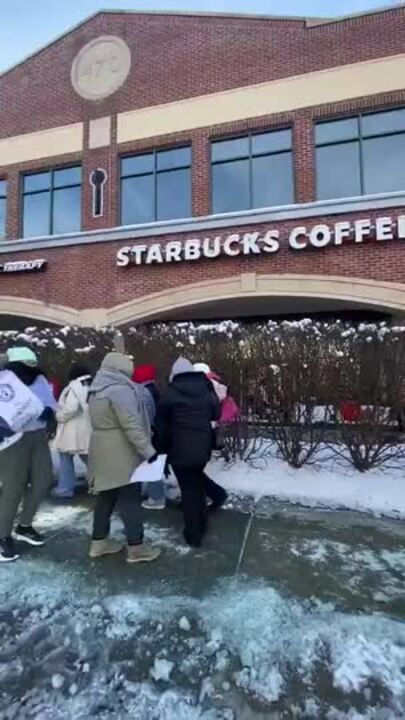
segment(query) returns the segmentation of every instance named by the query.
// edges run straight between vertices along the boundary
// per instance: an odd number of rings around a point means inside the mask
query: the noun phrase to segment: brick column
[[[116,138],[115,118],[112,118],[110,143],[101,147],[89,148],[89,123],[85,126],[84,148],[82,165],[83,169],[82,214],[82,229],[89,231],[112,227],[118,225],[118,207],[119,197],[117,180],[118,164]],[[90,181],[91,173],[98,168],[103,169],[107,175],[104,192],[103,214],[98,217],[93,217],[93,191]]]
[[[19,172],[15,168],[8,171],[4,177],[7,181],[6,221],[6,239],[10,240],[14,240],[21,237],[20,219],[22,207],[20,209],[20,195]]]
[[[314,127],[312,117],[306,112],[302,112],[297,115],[294,123],[293,142],[294,154],[296,202],[301,203],[305,203],[315,201],[316,197],[315,151],[314,140]]]
[[[210,158],[210,142],[208,133],[200,133],[193,137],[192,146],[192,208],[193,216],[202,216],[209,215],[211,211],[211,181]]]

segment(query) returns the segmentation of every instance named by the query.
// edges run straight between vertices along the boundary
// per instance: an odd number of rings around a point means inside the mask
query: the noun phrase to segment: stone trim
[[[166,235],[186,233],[200,233],[205,231],[231,227],[240,227],[263,223],[272,223],[338,215],[349,213],[367,212],[385,209],[405,207],[405,192],[374,195],[330,201],[323,201],[265,209],[258,209],[241,212],[201,217],[131,226],[123,226],[92,231],[27,239],[0,241],[0,254],[8,254],[30,250],[34,250],[119,241],[133,240],[143,238],[158,238]]]

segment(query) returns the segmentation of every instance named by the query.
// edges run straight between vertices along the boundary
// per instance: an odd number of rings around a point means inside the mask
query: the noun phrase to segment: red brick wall
[[[378,243],[372,241],[359,245],[348,243],[341,247],[331,246],[322,250],[294,251],[288,248],[287,239],[292,229],[301,224],[309,227],[320,222],[333,223],[349,219],[347,215],[311,220],[291,221],[284,223],[272,223],[271,228],[280,230],[282,242],[278,253],[258,256],[222,257],[212,260],[191,261],[174,264],[132,266],[124,268],[116,266],[116,253],[119,248],[132,242],[123,241],[25,252],[2,257],[2,261],[38,257],[46,257],[49,264],[45,272],[36,274],[0,275],[0,295],[19,296],[80,309],[95,307],[111,307],[144,295],[210,279],[215,280],[249,272],[261,274],[306,274],[337,275],[405,283],[405,240],[395,240]],[[234,226],[222,231],[210,231],[178,236],[166,236],[158,240],[163,243],[175,239],[221,235],[239,231],[243,233],[256,230],[265,230],[263,225],[238,228]],[[366,213],[350,216],[350,220],[387,215],[394,216],[405,213],[405,208],[401,210]],[[136,240],[135,244],[144,244],[144,240]],[[151,238],[146,244],[154,242]]]
[[[0,106],[2,110],[0,138],[167,102],[354,62],[403,53],[405,45],[405,7],[310,28],[301,20],[268,19],[123,13],[99,14],[0,78]],[[83,45],[101,34],[116,34],[125,39],[132,51],[132,67],[129,78],[120,90],[104,101],[87,102],[75,93],[70,83],[70,70],[73,59]]]
[[[119,225],[119,154],[187,143],[193,143],[193,214],[198,216],[210,214],[210,138],[220,135],[231,135],[251,130],[289,125],[293,126],[296,202],[308,202],[315,199],[315,172],[313,142],[313,123],[317,118],[405,104],[405,91],[288,113],[129,143],[118,148],[116,144],[116,113],[136,108],[333,66],[403,52],[405,48],[405,7],[310,28],[303,21],[148,14],[99,14],[0,78],[0,106],[2,110],[0,138],[79,121],[84,122],[85,144],[83,155],[67,156],[0,168],[0,178],[8,178],[7,239],[20,238],[19,173],[82,160],[83,169],[83,230]],[[85,43],[103,33],[116,34],[126,39],[132,50],[132,68],[128,79],[122,88],[104,101],[91,102],[78,97],[70,84],[70,69],[73,58]],[[113,119],[113,144],[108,148],[88,151],[88,120],[110,114]],[[88,180],[91,171],[98,166],[105,168],[109,175],[106,187],[104,217],[92,218],[91,191]]]
[[[83,230],[92,230],[119,225],[119,154],[191,142],[193,153],[192,182],[194,216],[210,214],[210,138],[258,129],[289,126],[293,127],[296,202],[309,202],[315,199],[315,169],[313,126],[317,119],[367,110],[405,105],[405,91],[268,117],[260,118],[117,146],[115,120],[118,112],[348,63],[405,52],[405,11],[404,7],[308,29],[303,21],[120,14],[100,14],[0,78],[0,106],[2,110],[0,138],[78,121],[85,122],[85,148],[83,154],[48,159],[0,169],[0,176],[8,179],[7,237],[16,240],[20,235],[19,185],[21,172],[79,161],[83,166]],[[97,244],[22,253],[4,259],[47,257],[50,265],[44,274],[0,276],[0,295],[20,296],[79,308],[110,307],[135,297],[192,282],[230,276],[242,272],[346,275],[405,283],[405,268],[402,243],[373,244],[295,253],[284,247],[275,255],[183,263],[177,266],[169,265],[123,269],[115,266],[116,249],[123,243]],[[132,49],[132,70],[124,86],[110,98],[100,102],[89,102],[77,96],[70,85],[70,66],[77,52],[89,40],[106,33],[124,37]],[[88,120],[105,115],[113,116],[113,142],[109,148],[88,150]],[[104,167],[108,174],[105,196],[105,212],[103,218],[93,218],[89,174],[97,167]],[[299,222],[291,222],[281,228],[284,235]]]

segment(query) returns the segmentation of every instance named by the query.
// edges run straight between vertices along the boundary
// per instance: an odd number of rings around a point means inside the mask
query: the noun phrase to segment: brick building
[[[100,12],[0,77],[0,323],[14,322],[16,317],[65,324],[125,323],[160,318],[271,316],[324,312],[379,313],[399,319],[405,311],[405,9],[404,5],[356,16],[326,20],[210,14]]]

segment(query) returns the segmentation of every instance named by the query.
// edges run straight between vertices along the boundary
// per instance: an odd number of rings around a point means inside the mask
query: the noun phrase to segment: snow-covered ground
[[[343,614],[330,605],[315,600],[302,602],[260,582],[225,580],[201,601],[182,595],[153,596],[132,594],[103,595],[51,564],[24,563],[15,575],[9,574],[2,589],[0,672],[0,715],[3,720],[83,720],[91,718],[155,720],[237,720],[244,718],[303,718],[399,720],[405,707],[405,626],[386,617]],[[291,714],[270,714],[279,705]],[[20,596],[16,608],[16,589]]]
[[[221,460],[213,460],[209,467],[210,475],[234,495],[241,497],[251,496],[256,500],[265,497],[270,497],[311,508],[344,509],[393,518],[405,519],[405,459],[402,468],[378,469],[361,473],[347,463],[327,458],[315,464],[296,470],[277,457],[270,457],[262,461],[259,469],[242,462],[228,464]],[[78,475],[84,476],[85,468],[78,459],[76,468]],[[173,497],[177,494],[170,489],[169,496]],[[57,457],[54,453],[54,464],[57,468]],[[169,482],[175,485],[175,479],[171,478]]]
[[[272,578],[219,574],[215,584],[205,587],[204,568],[216,562],[212,546],[197,553],[184,546],[179,526],[171,521],[162,528],[152,514],[146,526],[146,540],[165,549],[160,562],[148,568],[127,568],[121,559],[90,563],[85,555],[92,517],[84,507],[69,505],[47,506],[39,513],[38,526],[51,538],[48,549],[27,551],[13,567],[0,567],[0,720],[206,720],[320,720],[398,720],[405,717],[405,626],[396,615],[382,614],[392,600],[400,609],[403,596],[405,562],[400,540],[389,534],[383,547],[377,535],[386,524],[372,519],[352,543],[344,521],[339,532],[329,520],[314,523],[260,519],[257,529],[261,558],[268,561]],[[349,588],[355,600],[367,585],[374,588],[377,611],[365,605],[345,604],[343,591]],[[167,566],[201,576],[201,593],[189,593],[188,582],[167,574]],[[311,576],[311,595],[304,597],[293,591],[292,574]],[[233,568],[244,533],[237,535],[232,511],[222,516],[234,537]],[[330,575],[336,602],[327,601],[319,591],[319,577]],[[120,521],[114,518],[112,534],[120,533]],[[286,568],[282,582],[276,578],[279,566]],[[221,514],[214,522],[220,530]],[[390,522],[391,533],[399,524]]]
[[[403,469],[371,470],[363,474],[348,465],[326,460],[313,466],[304,467],[298,470],[291,468],[288,464],[277,458],[271,458],[259,469],[255,469],[242,462],[228,465],[221,461],[216,460],[211,463],[210,472],[213,478],[234,494],[242,496],[250,495],[257,499],[268,496],[313,508],[346,509],[389,517],[405,519],[405,461]]]

